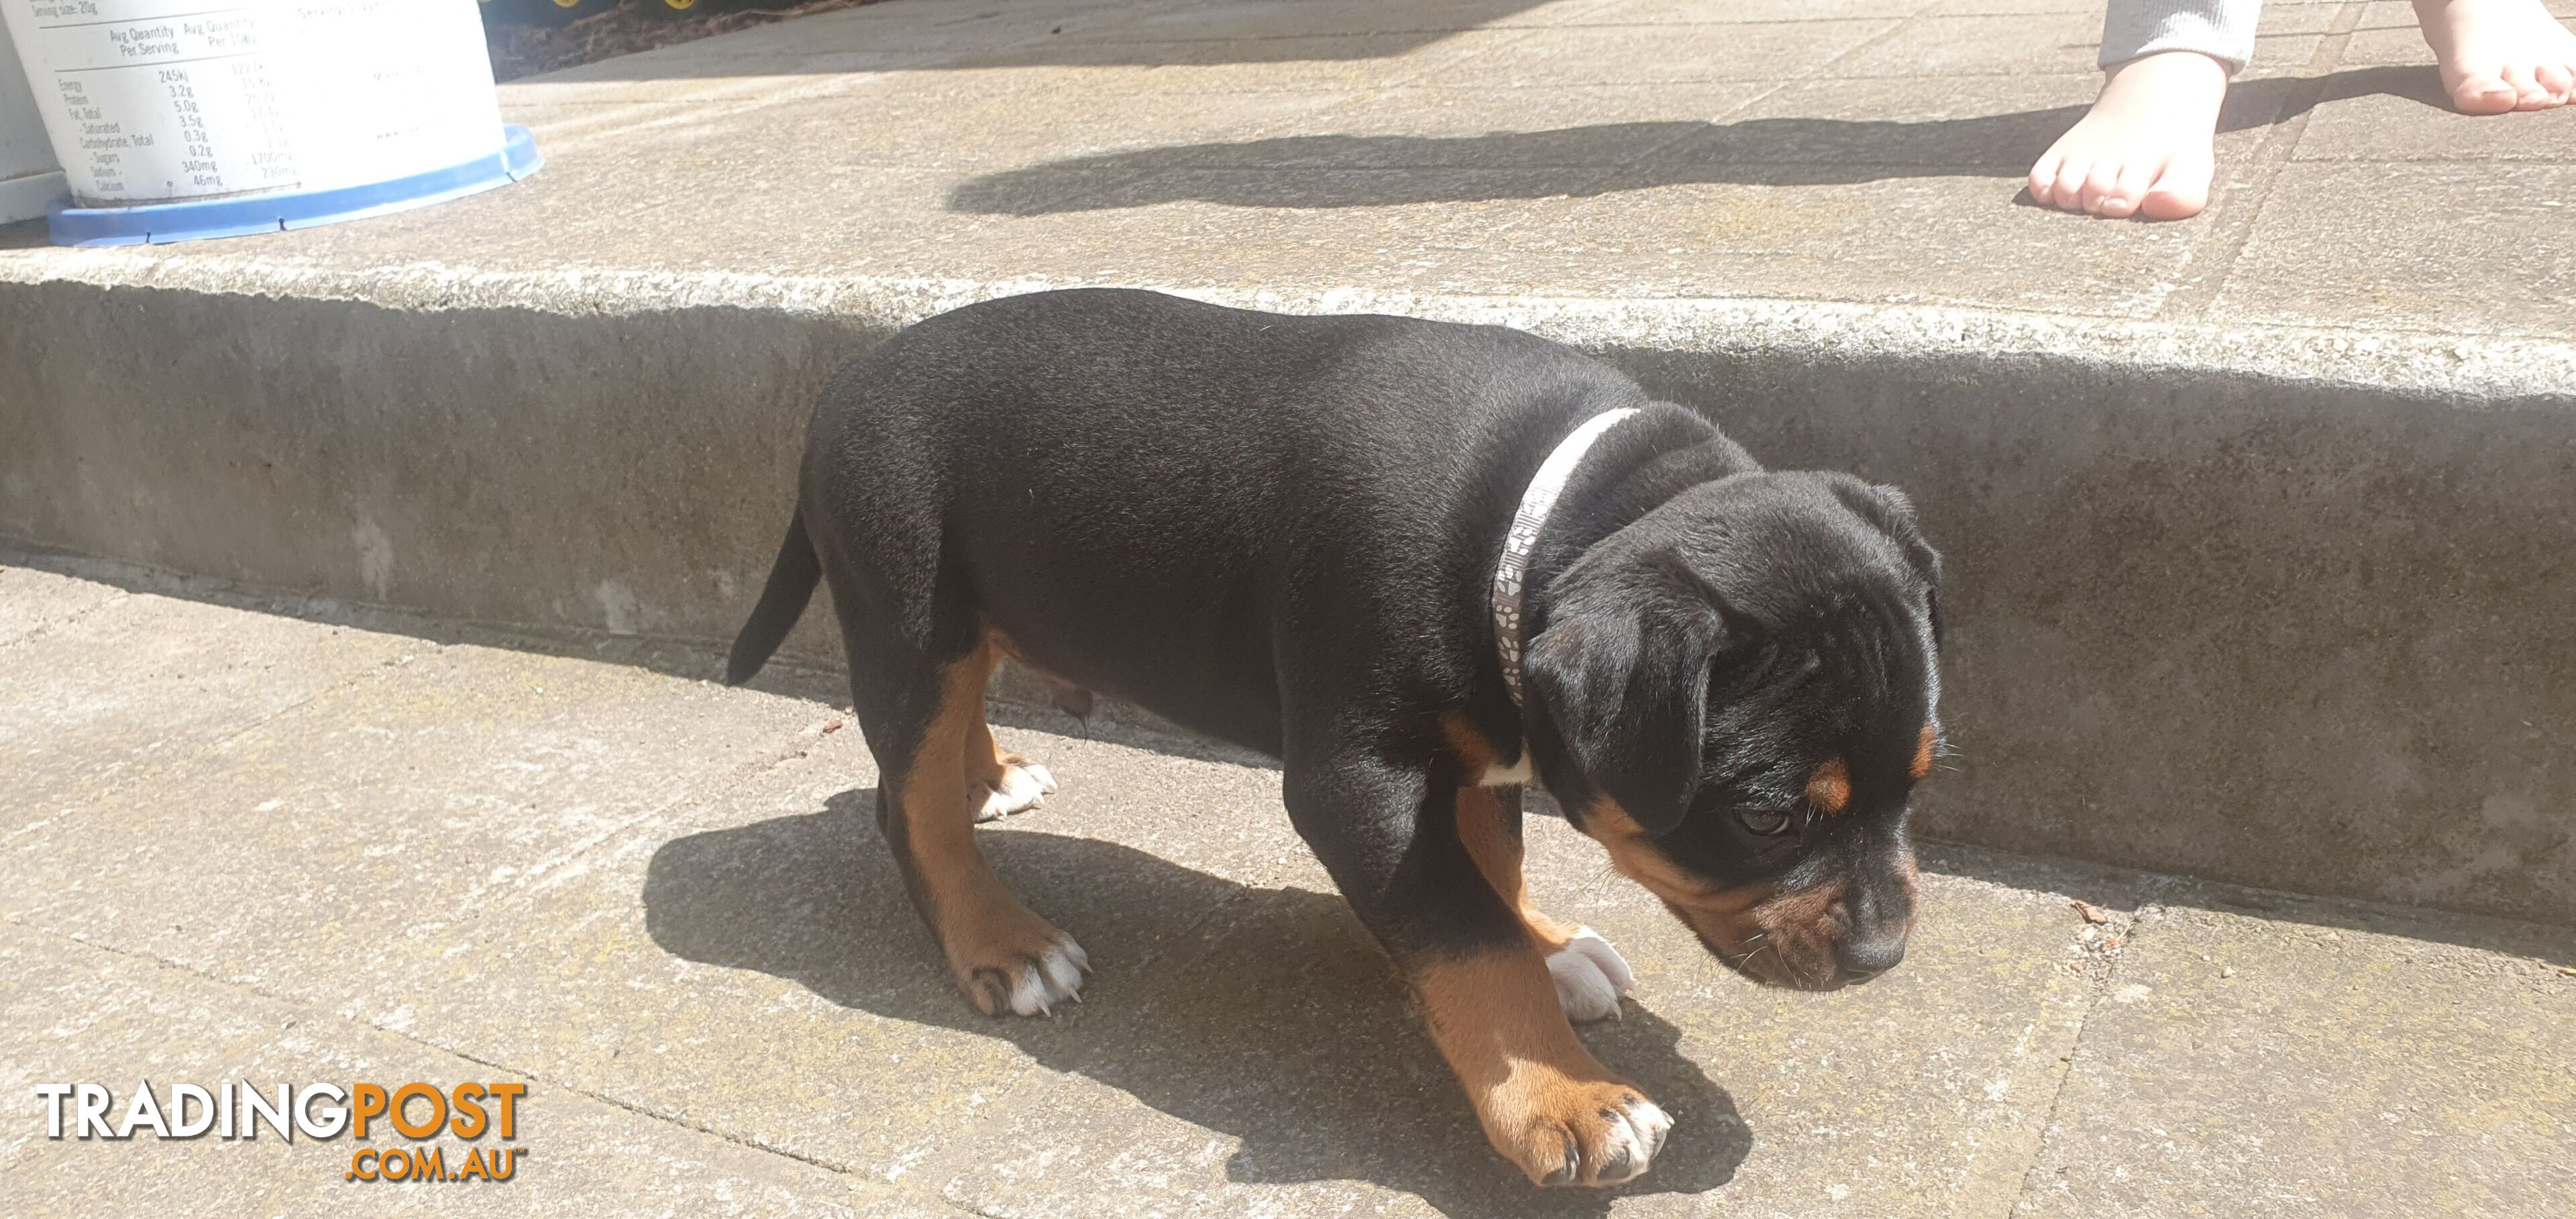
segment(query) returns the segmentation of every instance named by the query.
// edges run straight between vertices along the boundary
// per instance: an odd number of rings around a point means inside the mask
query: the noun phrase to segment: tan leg
[[[900,834],[891,833],[917,902],[940,942],[955,981],[966,997],[985,1013],[1045,1014],[1058,1002],[1076,998],[1087,960],[1077,943],[1027,909],[1005,888],[975,844],[972,827],[982,796],[971,799],[967,776],[987,774],[1000,760],[983,717],[983,694],[998,655],[990,643],[941,672],[940,706],[900,780]]]
[[[1464,1086],[1491,1144],[1540,1185],[1609,1185],[1629,1180],[1647,1169],[1671,1127],[1670,1119],[1630,1083],[1609,1073],[1579,1042],[1557,1002],[1547,971],[1536,952],[1506,948],[1456,960],[1419,963],[1411,973],[1435,1043]]]
[[[1494,788],[1461,788],[1456,802],[1458,834],[1483,875],[1506,904],[1519,911],[1543,957],[1564,1014],[1571,1020],[1591,1020],[1617,1016],[1620,998],[1634,982],[1629,967],[1607,941],[1587,927],[1562,922],[1541,911],[1528,900],[1523,873],[1524,849],[1521,834],[1507,822],[1501,802],[1506,797]]]
[[[1396,957],[1422,1008],[1434,1043],[1461,1083],[1492,1146],[1539,1184],[1615,1185],[1646,1171],[1673,1123],[1632,1084],[1609,1073],[1578,1041],[1553,984],[1539,934],[1525,916],[1504,919],[1504,909],[1527,909],[1519,881],[1516,811],[1492,790],[1432,787],[1432,773],[1384,765],[1384,759],[1301,754],[1292,747],[1283,774],[1283,797],[1308,840],[1337,820],[1381,815],[1389,807],[1423,810],[1407,854],[1429,870],[1391,879],[1373,864],[1355,867],[1350,853],[1320,851],[1354,910]],[[1460,747],[1462,765],[1437,770],[1473,777],[1491,768]],[[1437,820],[1439,803],[1447,803],[1460,836],[1450,840]],[[1483,744],[1461,726],[1451,733],[1468,748]]]

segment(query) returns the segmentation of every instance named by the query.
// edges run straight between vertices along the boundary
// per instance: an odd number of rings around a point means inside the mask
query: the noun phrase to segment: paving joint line
[[[2213,209],[2211,231],[2192,243],[2169,291],[2165,292],[2148,318],[2155,321],[2201,322],[2226,286],[2273,197],[2273,188],[2292,160],[2317,107],[2325,100],[2330,76],[2338,66],[2369,0],[2345,0],[2336,10],[2318,44],[2271,115],[2261,116],[2269,128],[2242,164],[2248,181],[2229,190],[2229,196],[2247,195],[2251,207]],[[2276,118],[2283,111],[2293,111],[2287,119]]]
[[[2098,971],[2056,1076],[2030,1162],[2021,1167],[2009,1205],[2001,1213],[2014,1218],[2022,1214],[2030,1174],[2044,1160],[2055,1138],[2066,1087],[2084,1047],[2091,1020],[2108,1000],[2145,923],[2165,912],[2166,906],[2158,897],[2173,886],[2152,879],[2145,883],[2145,897],[2120,930],[2116,945]]]
[[[1939,0],[1934,0],[1892,21],[1889,27],[1802,71],[1774,78],[1752,96],[1705,121],[1704,127],[1712,129],[1733,122],[1741,115],[1791,87],[1821,79],[1826,71],[1867,49],[1896,36],[1917,23]],[[1650,164],[1656,155],[1704,132],[1685,131],[1640,152],[1638,156],[1617,162],[1614,168]],[[1705,85],[1741,82],[1699,81],[1695,82],[1638,82],[1628,87],[1666,87],[1676,84]],[[1596,82],[1590,87],[1602,87],[1616,82]],[[1804,168],[1809,162],[1784,162]],[[1881,21],[1889,18],[1847,19]],[[1735,162],[1739,164],[1769,164],[1762,162]],[[1607,172],[1594,174],[1596,181]]]

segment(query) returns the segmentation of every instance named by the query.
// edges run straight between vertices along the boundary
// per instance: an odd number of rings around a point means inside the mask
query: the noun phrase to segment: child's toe
[[[2153,188],[2159,166],[2151,161],[2142,159],[2124,165],[2114,183],[2104,196],[2100,214],[2113,218],[2125,218],[2136,214],[2148,192]]]
[[[2026,187],[2034,203],[2044,207],[2052,206],[2056,178],[2063,160],[2053,149],[2035,163],[2027,178]]]
[[[2514,93],[2514,109],[2526,110],[2541,108],[2546,104],[2544,91],[2535,79],[2530,65],[2515,63],[2504,65],[2497,74],[2504,85]]]
[[[2205,209],[2214,166],[2206,157],[2185,156],[2168,163],[2140,204],[2139,214],[2155,220],[2177,220],[2197,215]]]
[[[2534,78],[2547,93],[2554,105],[2565,105],[2571,100],[2571,94],[2576,92],[2576,68],[2563,64],[2545,63],[2535,67]]]
[[[2455,105],[2464,112],[2474,114],[2493,114],[2509,112],[2519,103],[2519,92],[2497,74],[2480,71],[2462,74],[2449,90]]]
[[[2096,162],[2088,173],[2080,196],[2083,209],[2090,214],[2107,215],[2106,207],[2112,202],[2121,166],[2113,162]]]
[[[2083,188],[2091,170],[2091,160],[2070,157],[2061,166],[2054,187],[2054,206],[2068,210],[2080,210],[2083,205]]]

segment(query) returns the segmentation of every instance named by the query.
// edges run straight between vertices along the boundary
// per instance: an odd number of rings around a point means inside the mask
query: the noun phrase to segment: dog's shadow
[[[1678,1052],[1676,1027],[1631,1003],[1623,1021],[1585,1026],[1584,1039],[1605,1064],[1634,1080],[1677,1119],[1672,1139],[1647,1176],[1616,1191],[1536,1191],[1489,1149],[1460,1090],[1412,1014],[1389,964],[1336,895],[1249,887],[1111,843],[1018,828],[978,835],[997,870],[1030,906],[1082,940],[1096,968],[1081,1004],[1046,1020],[980,1016],[954,992],[873,823],[874,790],[841,792],[821,812],[685,836],[662,845],[651,860],[643,894],[649,934],[661,948],[692,961],[783,976],[840,1005],[886,1017],[1007,1039],[1048,1068],[1091,1078],[1182,1121],[1236,1138],[1226,1177],[1245,1184],[1359,1179],[1412,1194],[1448,1215],[1602,1215],[1619,1194],[1700,1193],[1729,1181],[1752,1138],[1728,1095]],[[1204,1141],[1150,1120],[1134,1138]]]

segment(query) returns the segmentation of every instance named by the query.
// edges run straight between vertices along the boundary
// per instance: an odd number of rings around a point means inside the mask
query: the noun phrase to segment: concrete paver
[[[13,643],[44,629],[67,622],[92,609],[123,597],[123,591],[103,582],[66,578],[18,567],[0,567],[0,647]]]
[[[1559,819],[1532,815],[1531,886],[1540,904],[1609,935],[1639,975],[1623,1018],[1584,1037],[1682,1119],[1653,1175],[1612,1194],[1532,1194],[1486,1147],[1388,967],[1285,823],[1273,770],[1096,738],[1061,713],[1003,709],[1002,741],[1048,761],[1065,785],[1046,807],[980,833],[1005,880],[1092,953],[1086,1001],[1044,1021],[983,1018],[955,997],[872,826],[873,772],[859,731],[829,706],[622,667],[123,593],[202,639],[180,668],[221,668],[220,640],[262,639],[299,657],[400,651],[286,711],[213,702],[235,729],[172,743],[99,780],[107,795],[0,853],[0,1084],[24,1095],[38,1082],[524,1079],[530,1086],[522,1178],[499,1187],[344,1182],[350,1141],[51,1142],[29,1121],[0,1132],[0,1191],[31,1212],[473,1209],[847,1214],[1928,1215],[2233,1213],[2276,1196],[2284,1213],[2369,1214],[2383,1197],[2496,1215],[2540,1215],[2565,1191],[2576,1102],[2564,1048],[2576,1039],[2576,934],[2553,928],[2317,902],[1954,847],[1928,847],[1924,918],[1905,967],[1869,986],[1822,996],[1764,991],[1726,971]],[[96,586],[28,567],[0,567],[12,613],[79,624],[100,611]]]
[[[1810,74],[1897,27],[1890,20],[1821,20],[1790,23],[1641,25],[1585,23],[1547,31],[1545,35],[1495,40],[1472,60],[1451,64],[1422,78],[1421,84],[1511,88],[1554,85],[1699,83],[1721,81],[1773,81]]]
[[[1298,125],[1297,133],[1197,149],[1162,149],[1152,163],[1241,170],[1290,168],[1471,169],[1505,172],[1542,168],[1625,166],[1702,130],[1711,117],[1737,110],[1769,89],[1747,81],[1679,84],[1533,85],[1508,91],[1422,85],[1377,90]]]
[[[2077,1051],[2043,1151],[2016,1214],[2040,1217],[2242,1214],[2318,1216],[2543,1215],[2563,1212],[2576,1187],[2576,972],[2528,959],[2422,941],[2405,918],[2320,923],[2303,903],[2288,902],[2263,917],[2173,905],[2142,914]],[[2526,938],[2523,948],[2565,961],[2576,934]]]
[[[2554,333],[2553,316],[2576,304],[2576,247],[2556,247],[2553,238],[2576,227],[2568,201],[2576,198],[2576,164],[2296,163],[2284,167],[2272,186],[2272,196],[2211,311],[2223,317],[2291,319],[2320,324],[2402,323],[2432,303],[2442,311],[2448,327],[2462,333],[2533,337]],[[2354,198],[2362,183],[2402,189],[2425,206],[2401,216],[2390,216]],[[2506,294],[2468,268],[2496,259],[2517,260],[2531,278]],[[2351,241],[2353,226],[2366,222],[2375,236],[2368,242]],[[2402,251],[2408,274],[2391,276],[2392,251]],[[2472,201],[2480,217],[2475,225],[2458,220]]]
[[[234,709],[190,748],[111,738],[88,749],[118,748],[139,761],[129,783],[93,782],[41,826],[20,831],[5,846],[7,866],[22,881],[0,893],[0,915],[298,998],[391,1019],[399,1000],[371,1002],[341,986],[429,948],[440,930],[511,888],[538,883],[582,851],[698,787],[720,781],[822,714],[810,705],[721,698],[716,690],[632,669],[469,646],[451,647],[160,598],[135,599],[196,616],[194,628],[162,621],[160,638],[197,654],[193,669],[223,674],[243,666],[234,636],[279,636],[299,659],[298,674],[366,662],[372,671],[269,717]],[[156,715],[150,704],[110,703],[90,714],[110,726],[150,728]],[[25,648],[0,654],[0,683],[34,677]],[[317,979],[301,967],[318,959],[339,963]],[[68,647],[78,637],[66,630],[41,642]],[[103,661],[121,638],[96,644]]]
[[[9,778],[0,795],[0,820],[9,850],[85,805],[105,799],[158,762],[172,761],[293,708],[348,680],[399,658],[403,641],[309,628],[288,621],[153,595],[100,597],[95,583],[53,580],[50,592],[33,589],[23,568],[0,595],[24,602],[10,617],[43,624],[0,646],[0,687],[11,692],[0,704],[0,774]]]
[[[2091,256],[2062,277],[2035,277],[2010,257],[2011,251],[2043,238],[2047,216],[2027,209],[2007,215],[1967,216],[1946,205],[1947,187],[1921,174],[1827,166],[1775,175],[1807,186],[1793,203],[1758,183],[1683,183],[1652,192],[1610,192],[1582,201],[1569,216],[1577,232],[1608,234],[1635,231],[1631,226],[1685,225],[1689,236],[1658,247],[1601,240],[1557,253],[1551,262],[1615,268],[1625,292],[1646,299],[1715,272],[1788,297],[1808,290],[1825,271],[1892,299],[1921,299],[1922,268],[1937,265],[1949,290],[1974,292],[1994,302],[2117,317],[2152,316],[2192,252],[2188,238],[2170,229],[2098,227],[2074,238]],[[1861,244],[1862,235],[1892,225],[1918,235],[1922,244],[1880,251]]]
[[[1110,155],[1135,149],[1230,142],[1353,98],[1349,93],[1286,91],[1247,94],[1222,107],[1151,107],[1141,112],[1131,96],[1088,89],[1031,89],[1024,83],[970,76],[928,97],[886,94],[876,99],[882,106],[854,125],[850,113],[818,109],[773,118],[772,132],[795,143],[839,146],[858,162],[969,173],[1014,167],[1045,159]],[[927,105],[929,113],[894,113],[895,108],[914,110]]]
[[[1727,165],[1825,164],[1948,171],[1907,175],[1927,178],[1987,170],[1999,175],[2020,173],[2085,111],[2099,89],[2099,74],[2030,74],[1951,81],[1937,93],[1915,78],[1809,81],[1776,88],[1722,122],[1703,125],[1658,163],[1679,155],[1713,175]],[[1716,180],[1760,180],[1750,172]]]

